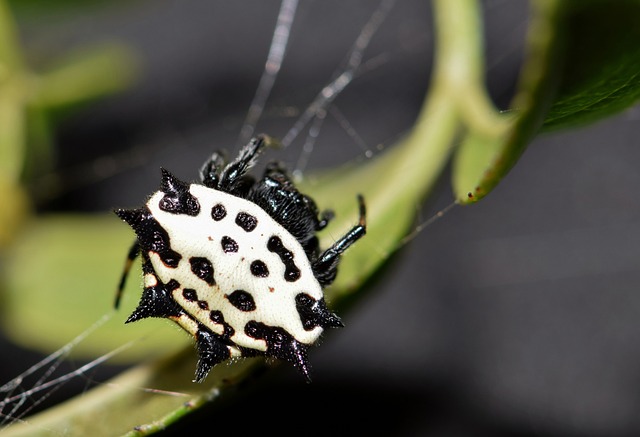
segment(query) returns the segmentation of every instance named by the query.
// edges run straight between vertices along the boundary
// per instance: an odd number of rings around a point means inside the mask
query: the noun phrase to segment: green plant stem
[[[434,6],[436,33],[436,58],[434,86],[446,88],[446,99],[454,98],[459,119],[470,129],[494,136],[502,133],[507,126],[505,119],[501,117],[488,96],[484,83],[483,35],[480,6],[477,0],[434,0]]]
[[[365,195],[369,216],[373,218],[368,225],[368,241],[375,241],[375,249],[365,243],[356,245],[342,261],[341,271],[350,272],[339,277],[329,292],[329,296],[349,294],[396,250],[415,220],[415,206],[420,204],[441,173],[455,144],[456,136],[463,127],[499,135],[508,125],[493,107],[484,89],[483,78],[481,14],[477,0],[438,0],[434,2],[436,36],[435,64],[428,95],[410,133],[390,150],[366,165],[348,168],[344,173],[328,172],[310,182],[310,189],[319,205],[330,205],[340,211],[352,210],[353,199],[345,195],[336,201],[335,194],[347,188]],[[324,240],[322,244],[330,243],[331,236],[344,231],[351,224],[348,220],[343,223]]]

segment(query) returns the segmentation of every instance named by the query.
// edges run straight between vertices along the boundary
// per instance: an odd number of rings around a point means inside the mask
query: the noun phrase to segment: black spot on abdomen
[[[214,269],[212,263],[207,258],[201,257],[193,257],[189,259],[192,273],[207,283],[207,284],[212,286],[215,285],[214,273]]]
[[[284,279],[288,282],[296,282],[300,277],[301,271],[296,265],[293,259],[294,257],[293,253],[284,246],[281,239],[277,236],[271,236],[268,241],[267,248],[269,251],[277,254],[285,266]]]
[[[224,330],[222,336],[226,340],[227,340],[234,335],[235,331],[225,320],[223,315],[221,311],[217,310],[211,310],[209,316],[210,320],[215,323],[223,326]]]
[[[239,247],[236,241],[230,237],[226,236],[223,236],[221,241],[221,245],[224,252],[227,253],[231,253],[238,252]]]
[[[269,271],[267,266],[263,261],[259,260],[256,260],[252,262],[250,266],[250,270],[253,276],[264,278],[269,276]]]
[[[197,302],[198,307],[203,310],[207,311],[209,310],[209,306],[207,301],[205,300],[199,300],[198,297],[196,290],[188,288],[185,288],[182,293],[183,298],[188,301],[191,302]]]
[[[218,203],[212,207],[211,215],[213,219],[213,220],[218,221],[222,220],[226,215],[227,214],[226,209],[222,204]]]
[[[245,231],[250,232],[256,228],[258,223],[257,218],[250,214],[243,212],[239,212],[236,217],[235,223]]]
[[[251,294],[243,290],[236,290],[230,294],[226,295],[227,298],[232,305],[236,308],[244,312],[248,312],[256,309],[256,305],[254,300]]]
[[[209,316],[210,320],[214,322],[215,323],[220,324],[224,323],[224,318],[222,312],[218,310],[214,310],[212,311],[211,311]]]
[[[190,301],[194,301],[198,300],[198,298],[196,290],[188,288],[185,288],[182,293],[183,296],[185,300]]]

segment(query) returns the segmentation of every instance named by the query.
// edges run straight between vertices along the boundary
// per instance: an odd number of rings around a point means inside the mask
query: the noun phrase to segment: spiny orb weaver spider
[[[251,140],[228,165],[220,153],[214,153],[200,170],[201,183],[186,184],[163,168],[160,190],[153,193],[145,205],[136,209],[116,209],[115,213],[133,228],[137,238],[129,252],[116,297],[117,308],[131,265],[139,253],[142,257],[144,288],[138,306],[128,318],[127,323],[150,317],[169,318],[195,338],[198,358],[194,382],[202,382],[214,365],[233,357],[264,355],[290,362],[310,381],[310,371],[307,356],[307,348],[315,343],[325,328],[343,326],[341,319],[327,308],[322,289],[334,281],[342,253],[366,233],[365,202],[358,194],[359,222],[325,251],[321,251],[316,233],[326,227],[333,216],[331,210],[319,213],[314,201],[297,190],[283,166],[275,162],[269,163],[259,182],[247,173],[264,147],[273,140],[262,134]]]

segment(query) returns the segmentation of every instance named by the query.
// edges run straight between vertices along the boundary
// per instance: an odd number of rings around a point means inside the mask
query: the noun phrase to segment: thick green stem
[[[448,88],[447,98],[455,97],[457,110],[463,123],[470,129],[492,136],[501,134],[507,126],[506,121],[501,117],[488,96],[484,83],[484,71],[482,15],[479,2],[475,0],[434,0],[434,6],[437,44],[436,48],[435,85]]]

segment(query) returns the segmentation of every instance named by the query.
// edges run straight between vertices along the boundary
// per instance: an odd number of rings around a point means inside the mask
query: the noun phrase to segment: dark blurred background
[[[321,435],[373,434],[437,436],[617,436],[640,435],[640,206],[636,192],[640,183],[638,138],[640,109],[635,108],[593,126],[541,136],[535,140],[515,168],[491,195],[475,206],[456,208],[426,229],[396,255],[376,278],[367,297],[343,317],[347,328],[332,333],[311,353],[315,380],[310,386],[285,365],[220,405],[211,405],[162,434],[181,435],[188,431],[262,433],[269,430],[284,435]],[[58,126],[58,174],[64,175],[65,189],[40,203],[40,211],[107,211],[116,206],[133,206],[156,188],[161,164],[184,178],[194,177],[202,161],[215,149],[235,150],[238,134],[262,72],[279,6],[279,1],[143,0],[131,2],[105,2],[33,16],[22,27],[25,44],[35,59],[87,42],[117,39],[131,45],[142,57],[141,79],[134,89],[71,114]],[[354,81],[334,104],[371,149],[388,144],[410,128],[428,87],[433,38],[430,4],[421,0],[399,0],[364,55],[383,61]],[[285,62],[257,130],[281,137],[340,66],[357,35],[377,5],[374,1],[302,0]],[[527,1],[484,1],[487,44],[487,84],[496,105],[506,110],[517,79],[528,15]],[[329,114],[309,160],[309,169],[331,166],[364,156],[356,142]],[[453,200],[447,175],[417,215],[423,221]],[[295,164],[303,142],[301,138],[277,157]],[[4,382],[16,374],[13,368],[1,375]]]

